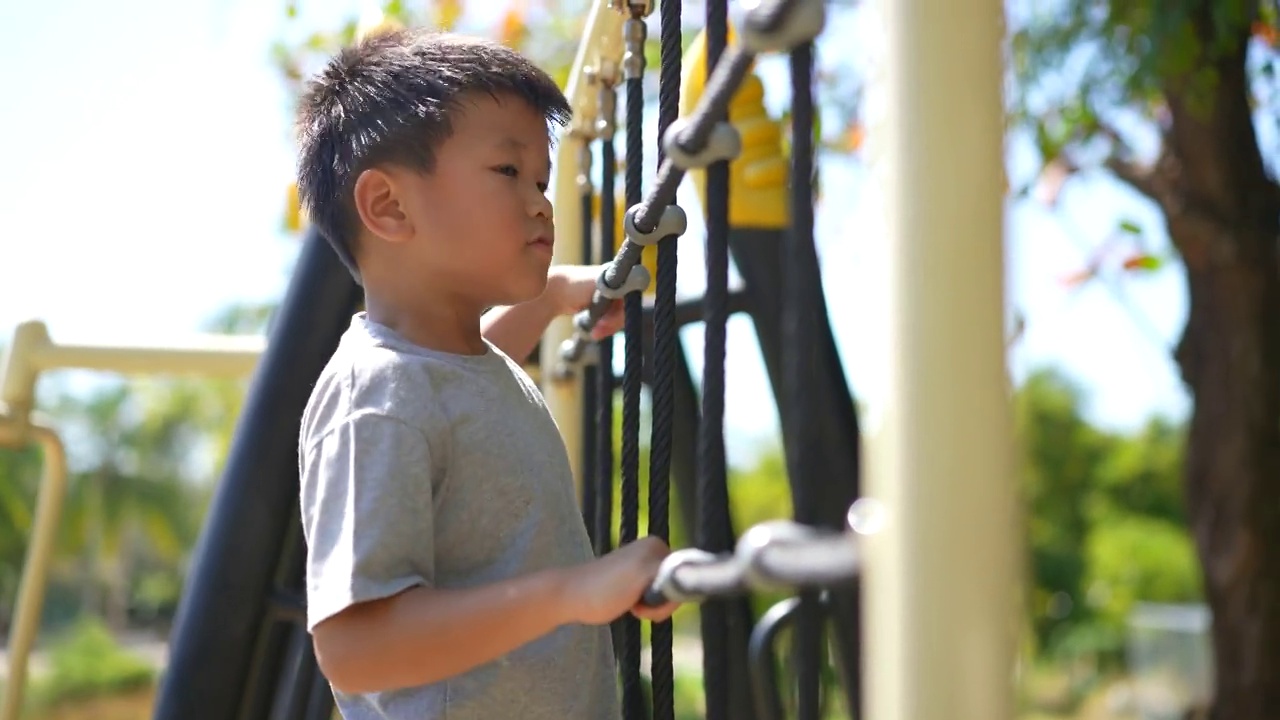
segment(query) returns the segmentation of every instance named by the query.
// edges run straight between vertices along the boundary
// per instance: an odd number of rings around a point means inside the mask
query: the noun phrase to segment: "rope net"
[[[646,23],[650,2],[614,2],[624,14],[622,78],[599,75],[599,114],[593,139],[601,144],[598,244],[587,257],[608,258],[590,307],[575,318],[573,336],[559,349],[562,365],[583,371],[586,425],[584,515],[597,554],[609,553],[614,535],[614,341],[595,342],[594,364],[586,361],[591,331],[613,301],[623,299],[624,318],[618,542],[623,545],[639,539],[641,395],[647,376],[652,398],[647,533],[669,541],[670,485],[675,425],[675,382],[680,360],[676,295],[676,242],[685,229],[685,217],[674,198],[687,170],[705,168],[706,291],[701,303],[705,354],[697,421],[694,547],[673,551],[643,601],[655,605],[670,601],[699,602],[707,720],[728,719],[737,695],[749,695],[757,718],[783,717],[773,646],[781,629],[791,628],[796,681],[791,704],[800,718],[818,718],[828,588],[851,584],[859,569],[853,531],[855,508],[850,508],[848,528],[836,530],[818,525],[818,488],[823,481],[811,384],[819,335],[813,295],[820,290],[813,236],[814,160],[813,42],[826,20],[822,0],[762,0],[746,13],[735,44],[728,43],[728,9],[726,0],[705,2],[706,78],[704,91],[688,117],[678,117],[681,76],[681,2],[661,2],[657,174],[645,194],[643,129]],[[724,440],[726,327],[732,299],[728,287],[730,162],[741,152],[741,142],[728,116],[729,103],[759,53],[789,52],[793,93],[790,216],[782,253],[783,383],[779,402],[789,408],[783,436],[794,495],[795,521],[776,521],[749,528],[735,543],[731,529]],[[613,627],[625,720],[674,720],[671,621],[651,625],[651,692],[643,689],[641,622],[628,613]],[[770,609],[750,634],[751,688],[733,686],[731,641],[736,620],[728,601],[761,589],[794,591],[796,596]],[[625,92],[624,241],[617,244],[615,131],[619,84]],[[594,225],[590,148],[584,150],[580,178],[584,230]],[[640,258],[645,247],[657,245],[656,286],[648,325],[643,294],[652,279]],[[850,709],[856,709],[856,688],[846,687]]]

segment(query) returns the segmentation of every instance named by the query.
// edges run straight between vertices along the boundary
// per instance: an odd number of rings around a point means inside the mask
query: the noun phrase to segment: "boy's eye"
[[[519,169],[513,165],[507,164],[492,167],[492,170],[498,173],[513,178],[519,177]],[[540,181],[536,184],[540,192],[545,194],[549,188],[549,183]]]

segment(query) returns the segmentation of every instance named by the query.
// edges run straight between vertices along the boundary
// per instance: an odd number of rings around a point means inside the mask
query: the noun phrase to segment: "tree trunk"
[[[1191,527],[1202,565],[1206,597],[1213,614],[1212,642],[1217,670],[1211,717],[1217,720],[1280,719],[1280,272],[1275,245],[1280,237],[1280,204],[1274,184],[1265,173],[1249,109],[1244,30],[1236,51],[1213,59],[1220,78],[1208,109],[1199,110],[1191,95],[1173,86],[1167,95],[1172,118],[1153,180],[1174,242],[1186,264],[1190,309],[1176,358],[1193,400],[1184,476]],[[1207,11],[1200,27],[1202,37],[1209,37]]]

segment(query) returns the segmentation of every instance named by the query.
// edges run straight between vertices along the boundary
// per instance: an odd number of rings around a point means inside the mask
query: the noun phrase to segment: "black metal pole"
[[[159,688],[153,716],[156,720],[237,720],[254,653],[267,618],[267,600],[291,528],[297,524],[298,462],[296,450],[302,412],[314,383],[334,349],[360,299],[360,290],[323,238],[313,230],[307,234],[295,270],[249,392],[232,443],[227,464],[194,554],[194,562],[170,638],[170,661]],[[280,667],[279,659],[262,665]]]

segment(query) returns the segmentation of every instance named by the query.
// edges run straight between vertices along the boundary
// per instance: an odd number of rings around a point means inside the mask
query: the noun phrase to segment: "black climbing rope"
[[[615,384],[613,368],[613,338],[605,338],[597,343],[597,363],[596,456],[597,464],[596,531],[597,553],[603,555],[612,550],[613,482],[613,407]],[[616,160],[613,138],[615,117],[616,96],[611,85],[604,81],[600,93],[601,172],[599,240],[600,256],[607,257],[614,251],[616,220],[615,194]]]
[[[596,553],[600,552],[597,524],[599,484],[599,465],[597,459],[597,443],[594,436],[598,403],[598,367],[586,364],[583,368],[582,425],[581,439],[583,437],[581,462],[583,519],[592,548]],[[579,174],[577,179],[580,196],[580,216],[582,232],[582,258],[589,259],[597,253],[593,245],[595,237],[591,231],[594,221],[594,187],[590,177],[592,156],[590,146],[584,143],[579,155]]]
[[[624,299],[624,365],[623,386],[620,545],[630,543],[638,538],[639,509],[640,401],[643,367],[643,304],[642,289],[628,292]],[[624,45],[623,74],[626,92],[626,111],[625,200],[628,207],[641,201],[643,174],[643,122],[644,100],[643,90],[645,25],[642,6],[631,5],[631,17],[623,25]],[[624,720],[642,720],[646,714],[640,676],[641,644],[640,621],[628,613],[621,620],[621,648],[622,704]]]
[[[679,327],[675,318],[677,267],[677,236],[665,236],[657,243],[657,267],[653,317],[652,382],[652,420],[649,489],[649,533],[669,542],[669,502],[674,413],[674,379]],[[660,5],[660,58],[658,136],[662,137],[678,116],[682,61],[681,2],[669,1]],[[674,720],[673,624],[670,620],[651,625],[651,680],[653,703],[653,720]],[[666,157],[659,142],[659,164]]]
[[[707,552],[715,553],[731,549],[721,545],[730,535],[726,510],[728,505],[723,427],[725,388],[726,337],[728,310],[728,236],[729,170],[727,160],[720,160],[706,167],[705,227],[706,285],[703,308],[705,334],[701,421],[698,438],[698,521],[697,546]],[[729,703],[728,669],[729,659],[726,608],[723,600],[713,599],[701,605],[701,625],[703,645],[703,672],[706,697],[707,720],[726,720]],[[727,0],[708,0],[706,7],[706,58],[709,87],[716,67],[727,45],[728,14]],[[712,124],[727,120],[727,108],[715,110],[709,119]]]
[[[814,106],[812,88],[813,62],[813,43],[806,42],[793,49],[790,56],[790,71],[792,90],[792,136],[790,205],[791,223],[786,250],[783,254],[783,344],[791,350],[783,353],[783,382],[793,421],[784,440],[793,483],[794,518],[797,522],[811,524],[817,520],[815,483],[819,480],[821,469],[817,465],[820,449],[817,445],[819,434],[809,395],[809,379],[816,376],[815,353],[795,350],[816,347],[819,341],[810,290],[817,287],[818,279],[810,276],[809,269],[817,266],[813,235],[814,209]],[[821,667],[823,615],[815,590],[801,592],[794,635],[798,690],[797,714],[801,720],[817,720],[820,711]]]

